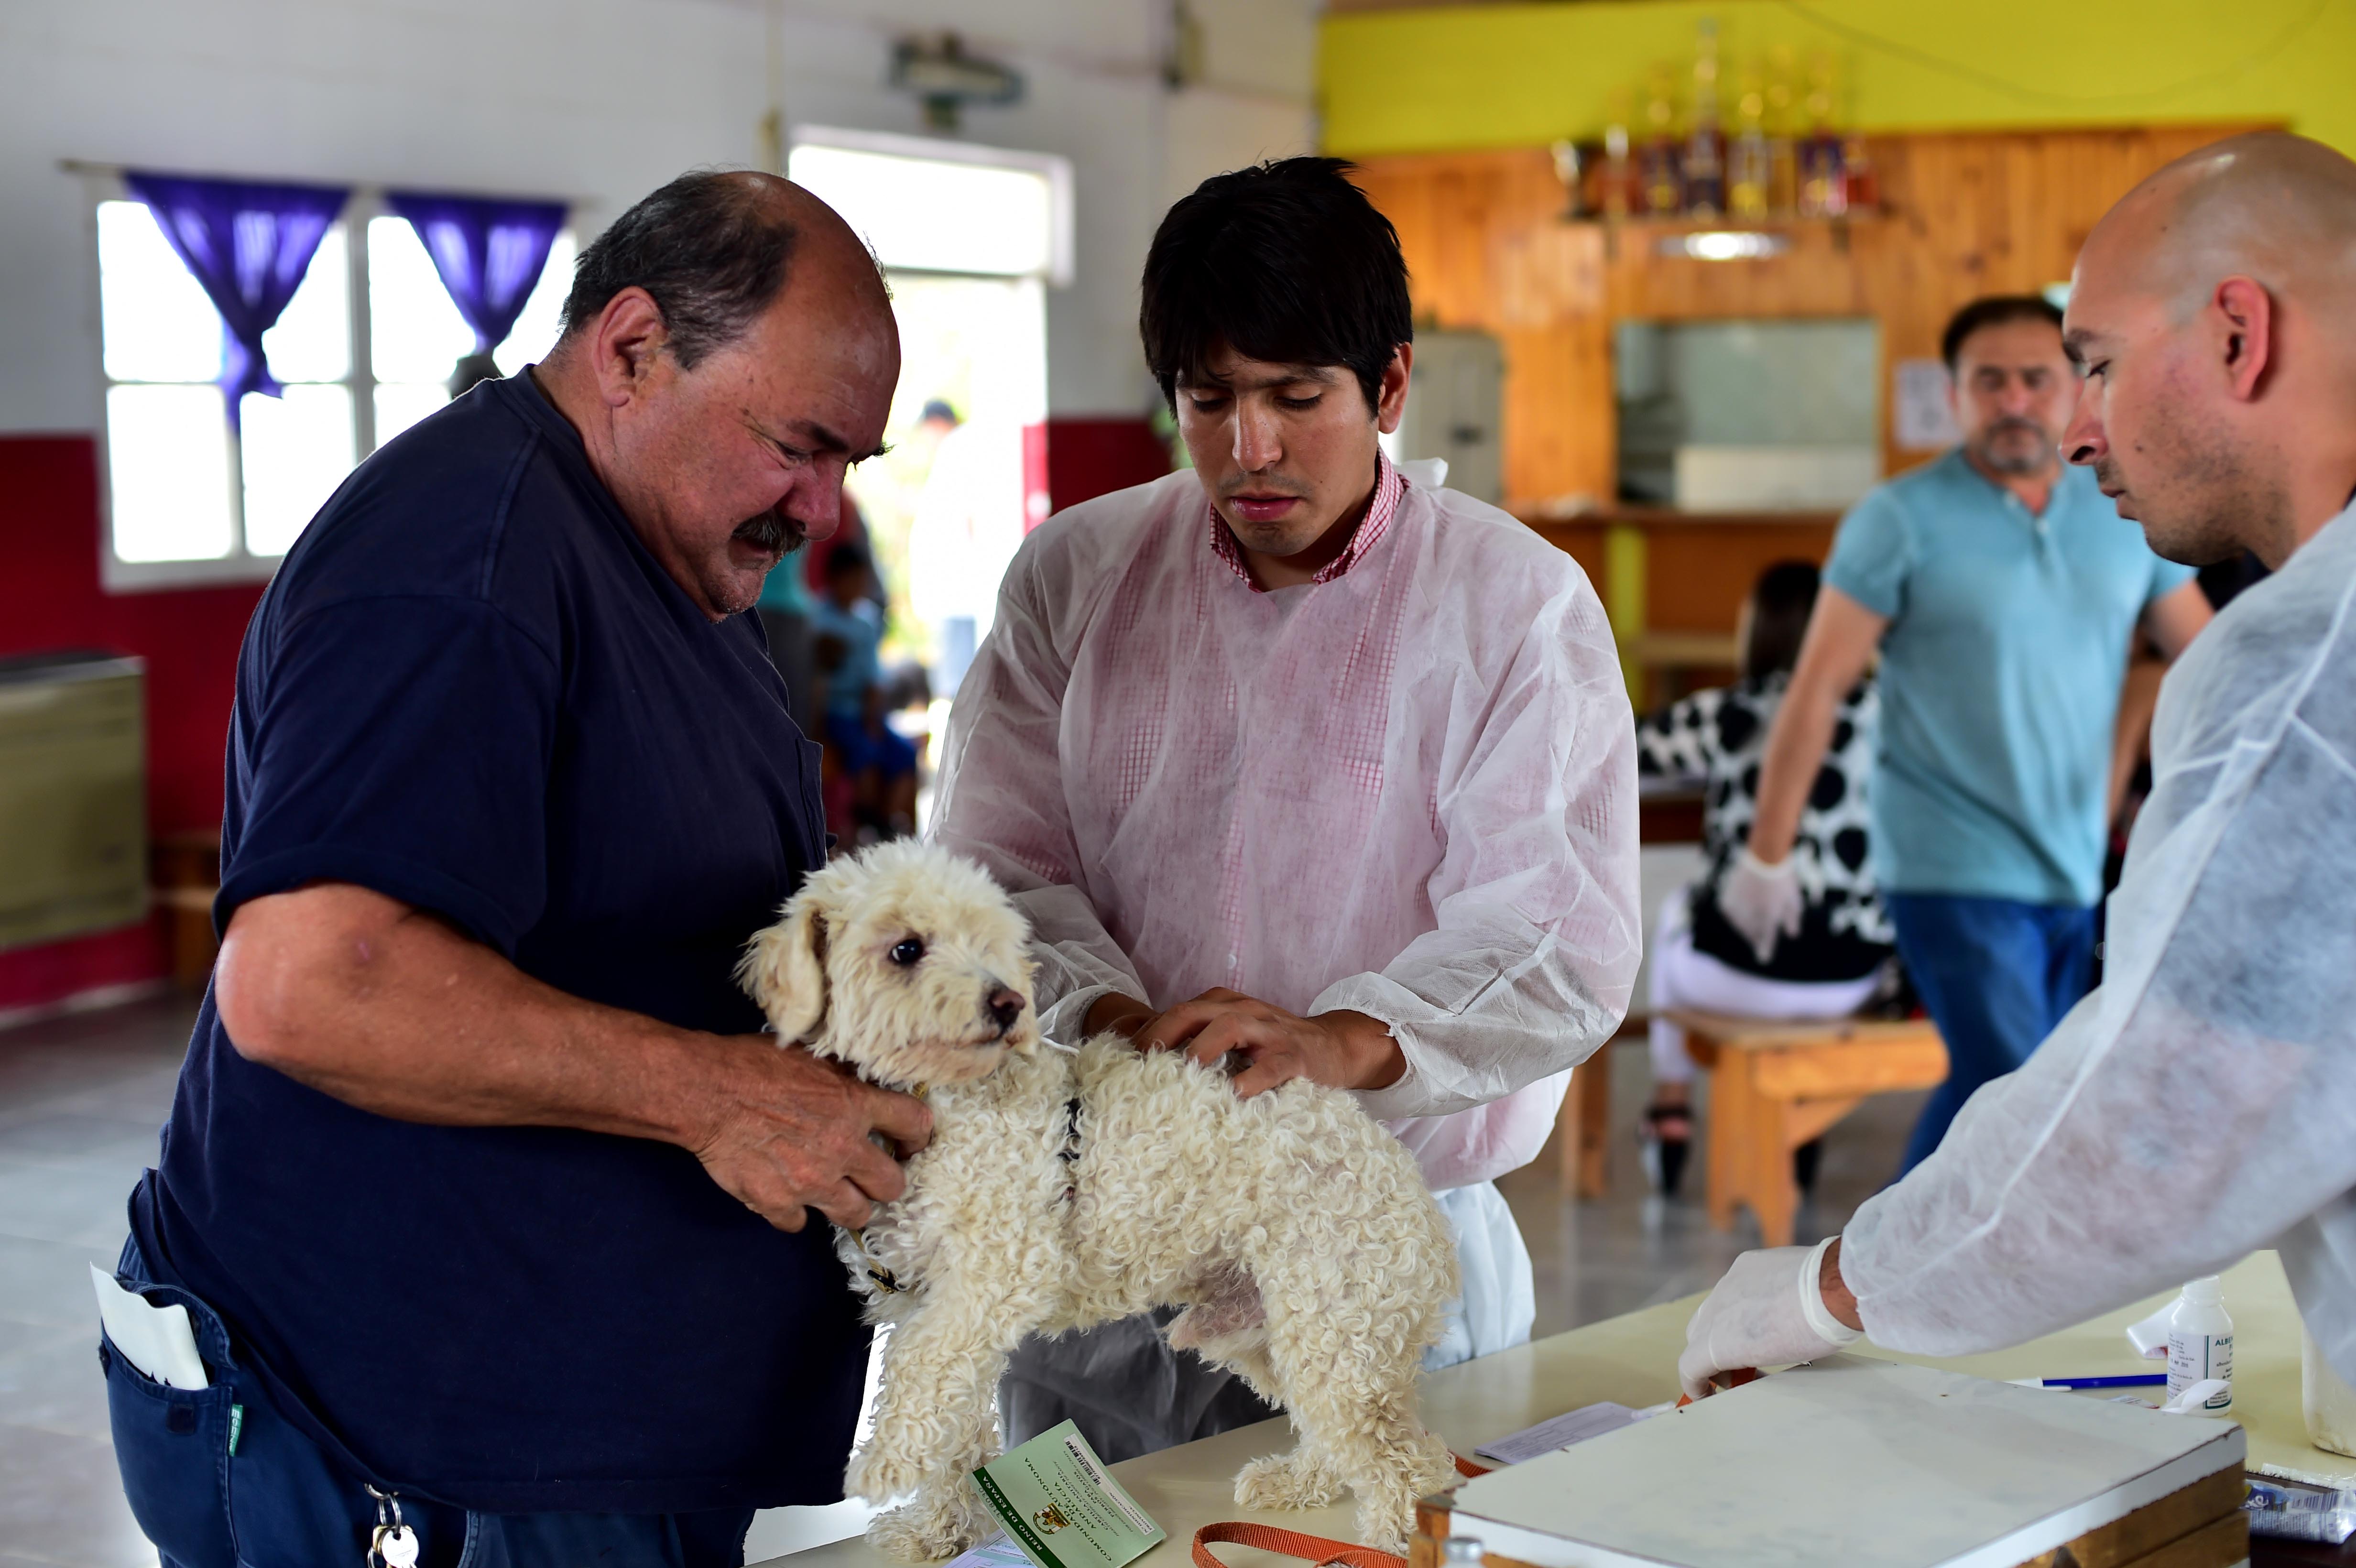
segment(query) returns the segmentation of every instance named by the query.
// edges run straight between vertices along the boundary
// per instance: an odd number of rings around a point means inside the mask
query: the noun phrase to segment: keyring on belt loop
[[[403,1527],[402,1514],[398,1494],[380,1491],[370,1483],[363,1482],[364,1488],[377,1502],[377,1518],[380,1527],[385,1526],[387,1503],[391,1508],[391,1528],[397,1531]]]

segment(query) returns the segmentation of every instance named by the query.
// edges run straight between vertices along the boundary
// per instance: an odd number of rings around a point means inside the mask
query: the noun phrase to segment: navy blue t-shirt
[[[752,1033],[764,1020],[731,976],[741,950],[823,853],[817,749],[798,732],[751,614],[711,624],[646,549],[589,466],[579,437],[526,376],[485,384],[371,456],[315,518],[262,600],[241,648],[229,760],[220,924],[245,901],[319,879],[356,883],[436,913],[561,990],[698,1030]],[[134,1198],[134,1226],[154,1268],[214,1305],[283,1405],[379,1480],[476,1509],[659,1512],[834,1500],[859,1407],[867,1339],[823,1222],[781,1233],[717,1186],[690,1152],[667,1144],[562,1128],[430,1126],[378,1117],[241,1058],[206,999],[155,1171]]]

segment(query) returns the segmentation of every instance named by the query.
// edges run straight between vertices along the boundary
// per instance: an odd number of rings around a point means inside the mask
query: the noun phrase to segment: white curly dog
[[[1407,1540],[1415,1499],[1452,1479],[1451,1452],[1418,1421],[1416,1382],[1422,1351],[1440,1336],[1442,1307],[1460,1288],[1453,1240],[1411,1157],[1344,1092],[1297,1080],[1238,1101],[1226,1076],[1171,1051],[1141,1056],[1114,1034],[1067,1050],[1042,1040],[1032,1008],[1026,923],[979,867],[939,849],[902,841],[835,861],[811,877],[748,952],[740,974],[781,1039],[844,1061],[873,1083],[926,1093],[935,1118],[931,1145],[908,1161],[906,1193],[836,1244],[876,1324],[891,1324],[873,1435],[849,1464],[846,1491],[876,1503],[906,1499],[870,1524],[869,1541],[906,1562],[948,1558],[990,1528],[967,1476],[999,1451],[994,1396],[1009,1353],[1027,1334],[1087,1328],[1162,1306],[1184,1305],[1169,1340],[1237,1371],[1289,1414],[1300,1440],[1293,1453],[1254,1460],[1237,1476],[1236,1500],[1246,1508],[1313,1508],[1354,1489],[1362,1540],[1395,1551]]]

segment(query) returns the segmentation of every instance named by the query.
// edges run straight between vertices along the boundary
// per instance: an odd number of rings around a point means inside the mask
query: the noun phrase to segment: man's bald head
[[[2281,133],[2234,136],[2177,160],[2139,184],[2095,228],[2080,256],[2064,341],[2088,376],[2065,445],[2072,461],[2092,464],[2125,516],[2142,521],[2155,549],[2179,560],[2208,561],[2250,548],[2275,565],[2342,507],[2356,474],[2356,163],[2318,143]]]
[[[2115,261],[2135,288],[2169,299],[2181,319],[2201,308],[2215,283],[2238,272],[2282,296],[2345,295],[2356,283],[2356,163],[2317,142],[2282,133],[2259,133],[2230,138],[2179,158],[2144,180],[2108,213],[2089,239],[2085,255]]]

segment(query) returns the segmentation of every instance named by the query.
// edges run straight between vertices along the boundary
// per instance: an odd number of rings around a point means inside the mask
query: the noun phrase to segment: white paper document
[[[152,1381],[177,1389],[200,1390],[209,1386],[186,1307],[177,1304],[159,1307],[120,1285],[112,1275],[92,1264],[91,1270],[102,1328],[116,1350]]]

